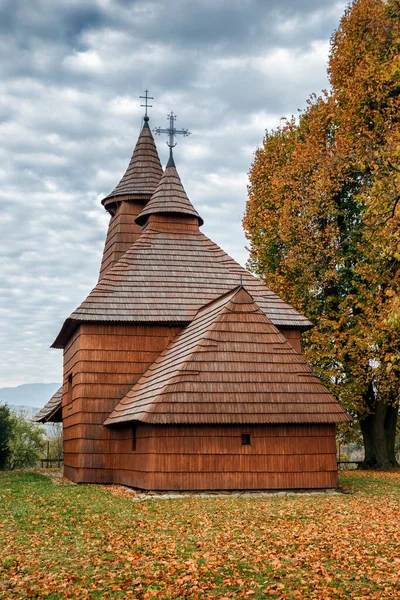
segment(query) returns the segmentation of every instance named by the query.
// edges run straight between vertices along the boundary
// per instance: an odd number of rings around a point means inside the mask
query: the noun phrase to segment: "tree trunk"
[[[379,401],[374,398],[374,412],[359,420],[364,443],[365,457],[363,462],[360,466],[361,469],[388,469],[399,468],[395,454],[395,446],[396,428],[398,413],[398,406]],[[369,400],[374,397],[373,391],[369,389]]]

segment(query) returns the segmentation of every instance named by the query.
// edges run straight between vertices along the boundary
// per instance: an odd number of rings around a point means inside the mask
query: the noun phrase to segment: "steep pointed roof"
[[[149,216],[155,214],[175,214],[184,215],[197,218],[199,222],[199,226],[203,224],[203,220],[193,206],[187,196],[178,173],[171,153],[170,158],[163,175],[151,199],[150,200],[135,220],[137,224],[143,225]]]
[[[61,422],[62,395],[63,391],[62,385],[54,394],[41,410],[33,417],[33,421],[45,423],[50,421],[57,422]]]
[[[148,124],[149,118],[145,115],[143,127],[141,131],[129,164],[125,173],[116,187],[107,197],[102,200],[102,204],[106,204],[109,201],[119,196],[151,196],[154,192],[159,182],[163,172],[154,139]]]
[[[242,276],[244,284],[265,314],[276,326],[298,328],[305,331],[314,325],[229,256],[223,250],[200,231],[171,231],[159,230],[157,223],[149,223],[142,235],[133,245],[103,277],[85,300],[65,322],[53,345],[57,348],[62,348],[80,322],[142,322],[187,323],[191,321],[202,306],[234,288]]]
[[[261,310],[247,291],[241,287],[200,309],[191,323],[178,334],[121,401],[104,424],[109,425],[137,421],[155,424],[248,424],[275,423],[333,423],[350,420],[347,413],[320,382],[301,355],[297,353]]]

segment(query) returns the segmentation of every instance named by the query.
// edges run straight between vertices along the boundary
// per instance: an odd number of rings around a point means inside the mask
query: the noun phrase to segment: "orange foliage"
[[[359,416],[365,441],[380,403],[385,406],[379,426],[391,439],[381,466],[394,466],[394,435],[399,397],[398,376],[400,372],[399,231],[400,201],[400,7],[397,1],[356,0],[346,11],[331,41],[329,72],[332,89],[319,97],[311,96],[297,123],[294,118],[266,136],[263,147],[256,152],[250,175],[249,195],[244,226],[250,245],[250,267],[262,277],[269,286],[315,322],[316,327],[305,336],[305,354],[330,388],[353,414]]]
[[[116,488],[91,485],[53,485],[37,475],[20,473],[0,473],[0,599],[46,598],[50,600],[73,599],[171,599],[213,600],[254,598],[259,600],[274,599],[398,599],[400,592],[400,525],[399,521],[400,473],[364,473],[349,471],[340,474],[345,489],[356,493],[329,495],[290,495],[283,497],[258,497],[236,498],[228,495],[210,498],[195,497],[172,500],[150,500],[134,503],[124,492],[116,494]]]

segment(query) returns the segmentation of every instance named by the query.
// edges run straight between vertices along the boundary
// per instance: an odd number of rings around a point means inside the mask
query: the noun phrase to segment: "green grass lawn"
[[[400,473],[350,472],[341,474],[342,484],[353,489],[354,494],[330,496],[297,496],[257,498],[190,498],[136,502],[116,493],[116,489],[92,485],[55,485],[49,478],[30,472],[0,473],[0,598],[249,598],[377,598],[400,598]]]

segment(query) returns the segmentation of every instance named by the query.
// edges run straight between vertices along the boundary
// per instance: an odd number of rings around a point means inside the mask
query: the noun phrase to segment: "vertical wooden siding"
[[[210,489],[288,489],[337,487],[335,427],[331,425],[210,426],[173,427],[136,424],[136,450],[132,450],[132,427],[108,428],[101,425],[124,393],[132,386],[180,328],[155,325],[88,325],[82,325],[74,334],[64,352],[64,386],[63,391],[65,475],[74,481],[84,482],[119,483],[139,488],[159,490]],[[251,433],[251,446],[241,446],[241,433]],[[70,374],[72,390],[70,401],[68,391]]]
[[[155,490],[260,489],[332,488],[337,486],[337,474],[335,432],[335,425],[293,425],[243,426],[188,426],[176,427],[138,424],[136,430],[136,450],[132,450],[132,428],[128,426],[116,431],[117,436],[109,447],[113,457],[114,482],[140,488]],[[251,446],[242,446],[241,433],[251,433]]]
[[[119,400],[138,379],[180,328],[161,325],[145,325],[113,324],[107,325],[85,324],[80,326],[71,339],[64,352],[63,417],[64,429],[64,457],[65,475],[74,481],[82,481],[113,482],[112,440],[120,434],[102,425]],[[72,374],[72,401],[68,402],[68,378]],[[96,452],[92,451],[95,443]]]

